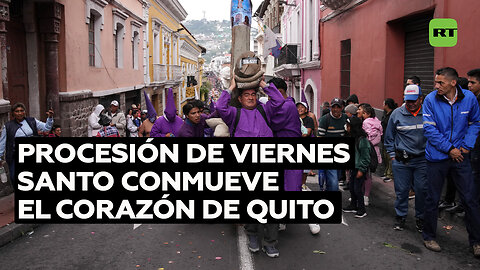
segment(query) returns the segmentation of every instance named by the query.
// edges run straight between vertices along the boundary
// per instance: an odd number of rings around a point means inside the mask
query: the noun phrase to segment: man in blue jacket
[[[427,163],[425,157],[425,151],[426,139],[424,136],[422,106],[423,97],[419,85],[407,85],[405,89],[404,96],[405,105],[394,110],[391,115],[385,133],[385,138],[384,142],[387,152],[392,160],[392,166],[395,177],[395,191],[396,195],[395,206],[396,216],[394,230],[404,230],[408,209],[409,193],[412,182],[415,190],[415,207],[416,227],[419,232],[423,231],[425,198],[427,187]]]
[[[436,89],[426,97],[423,108],[424,128],[427,141],[426,151],[427,167],[427,176],[428,186],[424,217],[425,221],[423,233],[424,243],[427,248],[433,251],[441,251],[440,245],[435,241],[438,213],[438,204],[446,175],[451,172],[466,213],[466,226],[469,236],[469,242],[475,257],[480,257],[480,209],[479,204],[475,199],[474,181],[470,161],[469,152],[473,148],[480,129],[480,110],[476,98],[472,92],[461,89],[457,84],[458,74],[455,69],[447,67],[436,71],[435,82]]]

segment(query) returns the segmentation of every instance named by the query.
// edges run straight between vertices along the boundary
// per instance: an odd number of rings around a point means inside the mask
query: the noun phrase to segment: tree
[[[202,85],[200,89],[200,99],[204,101],[207,101],[208,99],[208,93],[211,91],[212,87],[211,83],[206,79],[204,78]]]

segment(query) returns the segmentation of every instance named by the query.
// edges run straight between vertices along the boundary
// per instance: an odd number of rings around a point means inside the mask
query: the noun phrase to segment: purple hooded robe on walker
[[[271,128],[268,126],[260,112],[256,109],[250,110],[242,108],[241,116],[239,120],[235,134],[235,137],[301,137],[301,125],[296,106],[292,98],[285,99],[272,82],[263,91],[271,98],[266,104],[256,103],[264,107],[267,118],[271,124]],[[232,133],[233,127],[237,112],[237,108],[228,106],[231,96],[228,90],[224,90],[217,103],[217,110],[224,121],[229,127]],[[288,191],[297,190],[301,190],[302,170],[289,170],[285,172],[284,188]]]
[[[236,128],[235,137],[273,137],[273,132],[261,114],[256,108],[252,110],[241,108],[241,115]],[[217,106],[216,110],[220,116],[230,129],[230,133],[232,133],[234,128],[234,123],[236,118],[237,108],[228,105],[231,99],[231,95],[229,90],[224,90],[216,104]],[[263,104],[257,101],[257,105],[258,105],[263,107],[268,121],[270,122],[271,120],[281,108],[285,100],[276,87],[272,84],[266,86],[263,91],[272,99],[267,104]]]
[[[173,94],[173,90],[170,88],[168,92],[166,103],[166,107],[164,111],[164,115],[156,120],[152,128],[150,135],[152,137],[165,137],[167,133],[171,133],[176,136],[180,128],[183,124],[183,119],[176,115],[176,111],[175,102]]]
[[[281,109],[275,116],[271,121],[271,126],[275,137],[302,137],[301,130],[301,124],[300,119],[296,105],[292,97],[287,97]],[[303,170],[284,170],[284,187],[285,191],[301,191]]]

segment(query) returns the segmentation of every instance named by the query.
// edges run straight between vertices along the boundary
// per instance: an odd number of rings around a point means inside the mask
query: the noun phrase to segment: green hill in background
[[[194,20],[186,21],[183,23],[186,27],[193,35],[195,37],[199,44],[207,49],[207,53],[203,56],[206,60],[206,64],[209,64],[212,58],[216,56],[219,56],[230,53],[231,45],[231,28],[230,21],[225,20],[221,21],[209,21],[204,19],[202,20]],[[252,28],[252,36],[255,36],[257,33],[257,29]]]

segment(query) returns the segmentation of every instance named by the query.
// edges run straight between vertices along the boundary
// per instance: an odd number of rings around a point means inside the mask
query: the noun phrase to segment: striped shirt
[[[347,118],[347,114],[342,114],[340,118],[336,119],[330,113],[321,117],[319,121],[319,127],[318,129],[320,138],[321,137],[340,137],[344,136],[345,132],[345,126]]]

